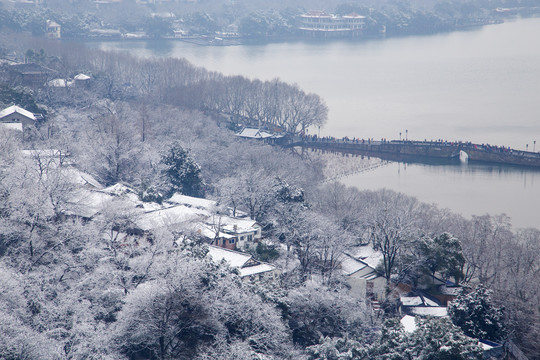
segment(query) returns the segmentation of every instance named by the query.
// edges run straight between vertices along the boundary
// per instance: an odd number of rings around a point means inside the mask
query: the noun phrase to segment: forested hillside
[[[537,278],[540,261],[540,232],[536,229],[513,229],[506,215],[483,215],[467,218],[388,190],[363,191],[324,181],[325,158],[235,137],[238,125],[261,124],[292,134],[325,122],[328,110],[322,98],[276,79],[268,82],[213,73],[180,59],[139,59],[124,53],[109,53],[13,33],[0,37],[0,54],[18,53],[48,69],[48,79],[72,79],[78,74],[87,74],[92,80],[83,86],[26,86],[10,77],[10,64],[0,68],[0,108],[17,105],[45,116],[23,135],[1,127],[0,147],[0,359],[481,359],[482,353],[478,338],[502,343],[511,338],[530,359],[540,359],[540,307]],[[271,263],[279,270],[271,279],[245,279],[230,263],[214,261],[207,255],[209,247],[190,220],[165,223],[148,231],[133,231],[139,215],[148,209],[164,210],[164,203],[175,193],[215,200],[219,207],[210,217],[241,213],[262,225],[265,242],[250,250],[254,260]],[[400,324],[398,285],[414,288],[427,279],[441,279],[464,289],[448,309],[449,318],[418,318],[412,331]],[[356,296],[344,270],[346,258],[358,248],[376,249],[382,256],[375,273],[385,285],[379,311],[372,299]],[[112,200],[96,204],[95,211],[81,210],[78,194],[90,190]],[[118,183],[134,190],[130,197],[114,192]]]
[[[35,35],[45,35],[47,20],[53,20],[62,26],[62,36],[66,38],[138,36],[142,34],[148,38],[204,36],[239,36],[245,39],[284,39],[298,36],[299,16],[311,10],[321,10],[331,14],[345,15],[356,13],[365,17],[364,34],[369,36],[378,35],[382,30],[389,35],[422,34],[449,31],[499,22],[507,18],[537,15],[540,10],[540,2],[536,0],[486,0],[482,1],[454,0],[373,1],[347,1],[339,0],[325,1],[305,0],[283,1],[230,1],[216,0],[194,1],[138,1],[126,0],[120,1],[60,0],[36,1],[37,5],[32,2],[2,0],[0,4],[0,25],[16,31],[28,31]]]

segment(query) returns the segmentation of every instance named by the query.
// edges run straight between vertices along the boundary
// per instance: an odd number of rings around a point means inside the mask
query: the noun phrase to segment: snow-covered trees
[[[276,199],[274,191],[275,180],[272,175],[267,174],[261,169],[251,166],[244,169],[235,176],[222,179],[217,185],[220,192],[222,201],[226,204],[231,206],[234,210],[241,209],[247,212],[251,218],[260,222],[274,205]]]
[[[259,297],[248,294],[237,279],[208,260],[186,255],[179,255],[174,261],[169,261],[168,275],[163,278],[148,281],[129,294],[123,309],[118,315],[117,334],[116,340],[122,352],[131,357],[141,356],[153,359],[190,359],[210,351],[215,346],[223,345],[230,341],[247,342],[250,352],[287,358],[287,352],[292,350],[288,346],[287,331],[278,314],[269,304],[263,303]]]
[[[140,167],[140,161],[143,151],[142,143],[139,134],[136,132],[130,108],[106,102],[101,106],[96,114],[89,114],[90,120],[88,124],[79,124],[84,129],[74,129],[81,131],[78,161],[83,168],[94,174],[103,184],[110,185],[120,182],[133,182],[137,177]]]
[[[325,337],[335,337],[358,336],[366,329],[365,314],[365,304],[349,297],[345,291],[333,290],[308,284],[307,285],[291,291],[286,300],[288,305],[286,318],[291,329],[294,342],[303,346],[310,346],[323,342]]]
[[[162,154],[161,163],[164,167],[162,173],[165,181],[164,185],[167,189],[168,198],[177,192],[190,196],[201,197],[204,195],[204,183],[201,175],[201,171],[200,167],[190,155],[188,151],[182,148],[181,144],[175,143],[166,151]]]
[[[375,194],[374,201],[368,223],[369,238],[375,249],[380,250],[383,256],[383,274],[389,284],[391,278],[394,273],[399,257],[403,251],[419,234],[416,224],[417,220],[416,214],[419,204],[417,200],[391,191],[383,190]]]
[[[477,338],[495,341],[503,340],[506,335],[506,330],[504,324],[503,308],[499,307],[493,303],[492,297],[493,291],[488,289],[482,285],[478,285],[476,289],[469,293],[465,291],[448,305],[448,311],[453,323],[461,328],[468,335]]]
[[[470,338],[464,335],[459,328],[455,326],[447,318],[430,318],[426,319],[417,319],[414,331],[410,332],[406,332],[398,321],[391,320],[386,322],[383,328],[380,340],[372,347],[369,359],[419,360],[478,360],[482,359],[482,350],[475,339]]]
[[[122,181],[140,187],[146,200],[159,200],[160,174],[166,178],[167,190],[200,196],[202,188],[224,205],[243,211],[263,223],[267,237],[290,248],[282,276],[260,291],[253,290],[257,285],[243,283],[224,266],[211,265],[200,248],[188,255],[170,229],[154,233],[151,240],[126,234],[133,220],[131,207],[113,202],[91,221],[75,219],[64,211],[72,190],[61,167],[48,166],[46,158],[38,155],[26,160],[18,155],[20,144],[8,134],[0,134],[0,287],[0,332],[0,357],[95,359],[121,359],[125,357],[217,359],[290,358],[337,359],[446,359],[475,358],[477,349],[448,324],[437,320],[418,322],[417,334],[405,334],[399,327],[385,328],[379,342],[364,333],[366,308],[348,296],[339,273],[339,261],[351,243],[370,241],[385,254],[383,270],[388,280],[427,272],[459,280],[465,257],[465,283],[482,279],[495,291],[494,299],[507,305],[508,323],[516,333],[515,338],[532,355],[540,353],[537,340],[540,334],[539,287],[536,280],[539,270],[539,231],[530,230],[513,233],[505,217],[481,216],[468,220],[389,191],[361,192],[335,183],[313,191],[321,177],[318,163],[304,161],[279,148],[239,140],[221,126],[232,118],[274,124],[294,132],[324,121],[326,114],[323,100],[277,80],[267,82],[224,76],[196,69],[184,60],[137,60],[101,53],[84,59],[86,51],[76,54],[80,65],[97,73],[93,93],[80,89],[73,91],[74,103],[61,110],[47,144],[35,142],[31,145],[59,148],[75,163],[107,183]],[[170,105],[179,103],[209,112],[187,111]],[[180,226],[174,228],[188,237],[195,231]],[[230,115],[216,122],[209,118],[218,112]],[[99,98],[122,98],[126,103],[110,103]]]
[[[382,333],[379,339],[372,343],[364,343],[348,338],[326,338],[323,343],[308,348],[309,355],[311,360],[369,360],[374,359],[383,360],[482,360],[482,350],[477,341],[464,335],[459,328],[455,326],[446,318],[433,318],[423,319],[417,318],[414,330],[406,331],[396,319],[387,320],[382,328]]]
[[[457,284],[463,277],[463,268],[465,264],[465,260],[463,255],[460,241],[448,233],[444,233],[433,238],[425,238],[423,252],[425,268],[433,275],[437,272],[441,274],[444,279],[448,279],[452,276]]]

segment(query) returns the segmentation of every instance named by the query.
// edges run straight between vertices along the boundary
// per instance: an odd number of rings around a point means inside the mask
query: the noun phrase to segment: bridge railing
[[[533,152],[514,149],[509,147],[484,144],[475,144],[471,142],[451,141],[442,140],[432,141],[398,140],[391,140],[381,139],[381,140],[353,138],[318,137],[314,135],[306,135],[297,137],[292,141],[295,143],[316,143],[339,144],[355,144],[382,145],[384,144],[421,146],[438,147],[454,147],[465,151],[469,150],[474,151],[478,151],[494,153],[502,153],[516,156],[520,156],[533,159],[540,159],[540,152]]]

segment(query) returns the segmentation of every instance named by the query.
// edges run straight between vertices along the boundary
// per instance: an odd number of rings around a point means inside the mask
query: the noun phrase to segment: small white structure
[[[241,137],[245,138],[258,139],[263,139],[270,138],[274,135],[272,134],[264,131],[257,128],[248,128],[246,127],[235,135]]]
[[[8,130],[12,130],[23,133],[23,139],[24,137],[24,131],[30,127],[34,127],[36,124],[36,116],[32,113],[18,106],[14,105],[0,111],[0,124],[3,128]]]
[[[54,21],[50,20],[46,20],[46,36],[51,39],[60,39],[61,37],[61,25],[60,25]]]
[[[16,105],[13,105],[0,111],[0,122],[7,123],[16,123],[18,122],[24,125],[35,125],[36,118],[34,114]]]
[[[79,87],[83,87],[87,86],[90,82],[92,78],[89,76],[85,74],[81,73],[78,73],[73,79],[75,86]]]
[[[82,73],[79,74],[74,77],[74,80],[79,81],[86,81],[91,79],[91,77]]]
[[[47,82],[47,85],[50,87],[61,88],[65,88],[70,87],[74,85],[74,81],[73,80],[57,78],[58,79],[54,79]]]
[[[260,280],[264,278],[274,277],[276,274],[276,270],[275,266],[267,263],[260,262],[252,258],[251,255],[215,246],[209,246],[208,256],[210,256],[214,262],[218,263],[224,261],[229,264],[233,268],[237,268],[240,276],[243,280]]]
[[[371,299],[381,301],[385,299],[386,279],[377,272],[374,267],[362,260],[356,258],[348,254],[344,254],[341,264],[341,269],[351,287],[351,293],[356,296],[363,299]]]
[[[236,136],[249,139],[253,139],[272,140],[281,139],[285,136],[279,134],[275,134],[262,130],[258,128],[250,128],[244,127],[240,132],[236,133]]]

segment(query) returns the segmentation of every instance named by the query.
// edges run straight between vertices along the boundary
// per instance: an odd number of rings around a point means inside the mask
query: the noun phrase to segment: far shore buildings
[[[323,11],[317,11],[313,10],[300,16],[300,25],[298,29],[305,35],[313,37],[352,37],[361,35],[363,31],[365,23],[365,17],[354,13],[349,15],[341,16],[339,15],[329,14]]]

